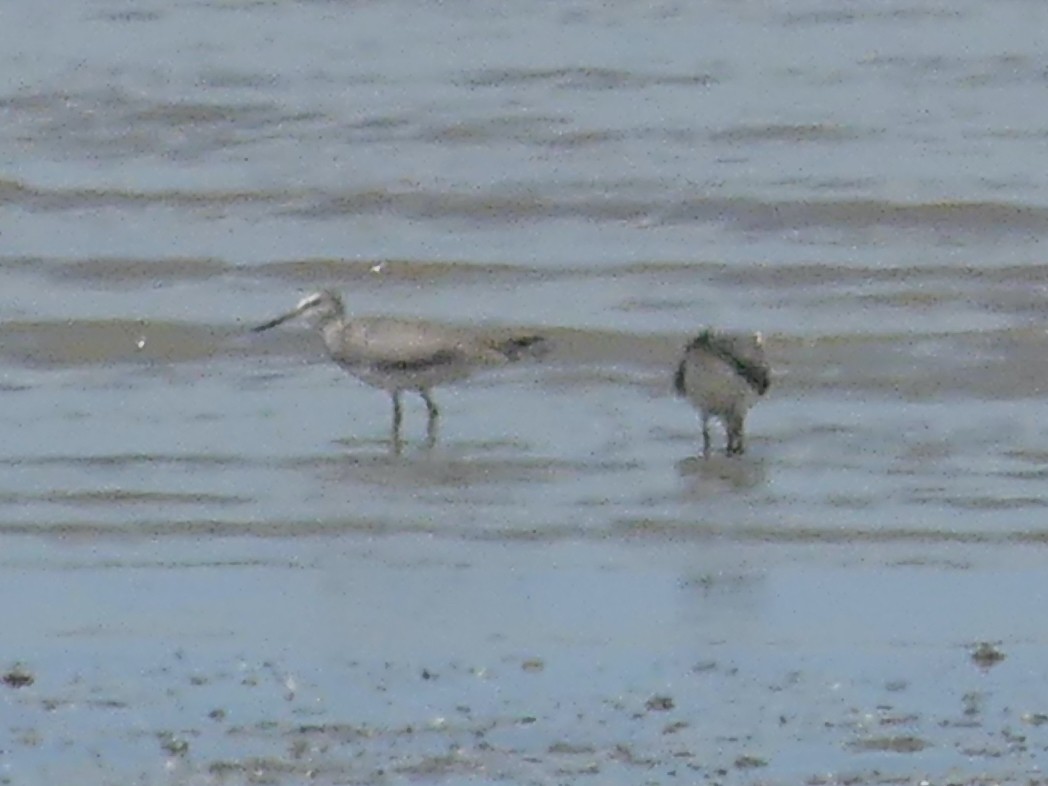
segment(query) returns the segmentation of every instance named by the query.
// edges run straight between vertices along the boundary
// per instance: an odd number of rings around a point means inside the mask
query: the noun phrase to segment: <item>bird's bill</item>
[[[252,328],[252,332],[261,332],[273,328],[299,315],[301,311],[300,307],[293,310],[262,324]]]

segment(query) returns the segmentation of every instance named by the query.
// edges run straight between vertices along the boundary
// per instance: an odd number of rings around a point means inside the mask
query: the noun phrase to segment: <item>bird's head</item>
[[[260,332],[277,326],[285,322],[301,316],[314,326],[318,326],[334,319],[341,319],[344,315],[344,307],[340,296],[336,292],[325,290],[308,295],[301,299],[294,309],[252,329],[256,332]]]

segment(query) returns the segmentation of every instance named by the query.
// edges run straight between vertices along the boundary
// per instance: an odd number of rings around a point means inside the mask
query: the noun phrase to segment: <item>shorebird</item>
[[[547,341],[540,336],[528,335],[497,339],[460,330],[401,319],[381,317],[347,318],[341,296],[335,292],[326,290],[305,296],[291,311],[253,328],[254,333],[264,331],[297,317],[303,317],[321,333],[329,355],[338,365],[367,384],[390,393],[393,405],[392,436],[394,448],[399,448],[402,413],[401,393],[406,389],[418,392],[428,409],[427,436],[430,446],[435,442],[439,410],[431,395],[433,386],[464,379],[481,367],[499,365],[529,356],[537,357],[547,350]]]
[[[686,397],[699,412],[702,422],[703,454],[709,457],[711,445],[709,422],[712,417],[718,418],[724,425],[727,437],[726,453],[731,456],[744,453],[744,419],[749,408],[768,390],[770,383],[770,369],[766,359],[761,334],[720,332],[706,329],[688,344],[675,374],[674,387],[679,396]]]

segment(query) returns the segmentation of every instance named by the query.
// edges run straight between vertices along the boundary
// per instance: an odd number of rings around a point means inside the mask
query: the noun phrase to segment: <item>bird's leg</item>
[[[401,436],[402,408],[400,391],[395,389],[391,394],[393,405],[392,432],[392,443],[394,452],[399,452],[401,444]]]
[[[423,399],[427,407],[428,415],[431,420],[436,420],[439,416],[439,410],[435,403],[432,399],[427,389],[419,389],[419,394]]]
[[[702,429],[703,445],[703,454],[704,458],[709,458],[711,447],[711,439],[709,427],[710,415],[703,411],[701,414]]]
[[[428,390],[420,387],[419,392],[426,405],[428,414],[427,431],[427,445],[432,448],[435,445],[437,438],[439,411]]]
[[[742,415],[733,412],[728,417],[726,421],[726,425],[728,437],[727,452],[728,455],[740,455],[744,453],[743,425],[744,421]]]

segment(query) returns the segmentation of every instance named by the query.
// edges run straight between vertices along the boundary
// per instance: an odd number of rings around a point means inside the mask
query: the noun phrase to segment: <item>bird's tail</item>
[[[508,361],[515,361],[527,358],[539,358],[547,354],[551,348],[550,343],[545,337],[534,335],[519,336],[498,342],[495,346],[496,350],[504,356]]]

